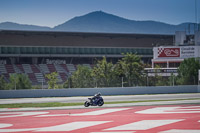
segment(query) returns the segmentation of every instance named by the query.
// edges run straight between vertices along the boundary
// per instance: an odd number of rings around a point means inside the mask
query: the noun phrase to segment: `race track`
[[[185,99],[189,99],[200,98],[200,93],[193,93],[189,94],[190,93],[186,94],[166,94],[148,95],[131,95],[113,96],[103,96],[104,100],[107,102],[125,101],[137,101],[154,100],[164,100]],[[22,103],[40,103],[55,102],[72,103],[83,103],[88,97],[92,97],[93,96],[90,96],[86,97],[58,97],[40,98],[24,98],[6,99],[0,99],[0,104],[5,104]]]
[[[172,105],[150,106],[138,106],[126,107],[104,108],[88,108],[82,109],[60,110],[31,111],[15,112],[0,112],[0,132],[6,133],[9,132],[25,133],[26,132],[44,133],[48,132],[55,133],[69,132],[78,133],[200,133],[200,104],[188,104],[186,105]]]

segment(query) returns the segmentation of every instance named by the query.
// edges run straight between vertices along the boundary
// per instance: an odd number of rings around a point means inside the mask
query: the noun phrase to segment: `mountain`
[[[113,33],[131,33],[152,34],[174,34],[176,30],[177,31],[182,31],[188,28],[189,23],[185,23],[178,25],[172,25],[160,22],[154,21],[138,21],[126,19],[115,15],[110,14],[100,11],[95,11],[82,16],[72,18],[72,19],[64,23],[54,27],[54,28],[45,27],[30,25],[23,25],[9,22],[1,23],[0,24],[0,29],[19,30],[27,30],[52,31],[57,31],[78,32],[94,32]]]
[[[47,31],[52,29],[48,27],[45,27],[33,25],[19,24],[11,22],[2,22],[4,23],[0,23],[0,29],[5,30],[24,30],[39,31]]]
[[[55,27],[54,26],[54,30],[61,31],[72,31],[91,32],[104,32],[131,33],[157,33],[159,34],[167,31],[164,30],[168,29],[167,32],[168,34],[169,32],[169,30],[173,30],[174,28],[175,27],[168,24],[152,21],[137,21],[125,19],[117,16],[100,11],[96,11],[85,15],[84,16],[76,17],[62,24]]]

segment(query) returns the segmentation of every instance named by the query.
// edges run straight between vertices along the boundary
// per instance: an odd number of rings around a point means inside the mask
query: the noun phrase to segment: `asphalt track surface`
[[[193,99],[193,100],[162,101],[154,102],[141,102],[137,103],[115,104],[104,104],[103,107],[91,107],[85,108],[83,105],[81,106],[42,108],[0,108],[0,132],[7,133],[7,132],[24,133],[44,133],[48,132],[53,133],[62,133],[66,132],[75,133],[141,133],[200,133],[200,99],[195,99],[200,97],[200,94],[196,94],[174,94],[152,95],[143,95],[121,96],[104,96],[104,101],[128,101],[157,100],[162,100],[185,99]],[[48,101],[49,102],[84,102],[84,100],[87,100],[87,97],[62,97],[60,98],[38,98],[8,99],[0,99],[0,104],[11,103],[39,103]]]
[[[175,105],[143,106],[117,107],[107,108],[102,107],[100,108],[91,108],[77,109],[59,110],[27,111],[5,112],[0,112],[0,132],[7,133],[7,132],[26,133],[48,133],[46,132],[55,133],[94,133],[200,133],[200,104],[185,104],[183,105]]]
[[[191,94],[166,94],[148,95],[132,95],[114,96],[103,96],[104,100],[104,101],[108,102],[125,101],[136,101],[153,100],[166,100],[183,99],[187,99],[200,98],[200,93],[193,93]],[[88,97],[92,97],[93,96],[89,96],[87,97],[60,97],[42,98],[24,98],[6,99],[0,99],[0,104],[4,104],[21,103],[40,103],[55,102],[72,103],[81,103],[87,100]]]

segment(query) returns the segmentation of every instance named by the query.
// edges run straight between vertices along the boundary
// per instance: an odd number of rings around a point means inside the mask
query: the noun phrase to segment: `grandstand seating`
[[[13,64],[15,65],[12,65],[14,69],[15,73],[22,73],[20,69],[16,66],[18,65]]]
[[[47,68],[48,68],[50,73],[57,71],[56,70],[54,65],[52,64],[47,64]]]
[[[132,53],[136,54],[140,56],[144,62],[150,63],[153,56],[153,47],[158,44],[167,45],[165,46],[173,45],[174,35],[158,35],[154,34],[150,35],[146,34],[139,34],[99,33],[70,32],[32,31],[24,31],[16,30],[18,31],[8,30],[0,30],[0,57],[2,58],[0,61],[0,75],[5,75],[7,82],[11,73],[24,73],[28,75],[33,84],[39,84],[43,83],[47,81],[45,75],[54,71],[58,72],[58,76],[59,82],[63,82],[77,69],[77,65],[73,64],[82,64],[87,67],[92,68],[93,66],[88,64],[93,64],[95,60],[100,58],[104,56],[110,60],[117,62],[117,60],[123,57],[123,53]],[[48,61],[52,59],[52,61]]]
[[[61,67],[60,69],[64,70],[62,71],[69,72],[68,68],[67,68],[66,64],[60,64],[60,68]],[[58,69],[59,69],[59,68],[58,68]]]
[[[39,73],[40,71],[36,65],[32,64],[31,63],[31,68],[34,74],[35,73]]]
[[[20,73],[25,73],[25,72],[21,64],[17,64],[16,66],[20,71]]]
[[[74,73],[72,72],[76,71],[76,69],[74,65],[72,64],[66,64],[68,69],[70,73]]]
[[[33,72],[31,68],[30,64],[22,64],[23,69],[25,73],[33,73]]]
[[[28,73],[28,76],[30,80],[32,83],[36,83],[37,81],[36,77],[34,73]]]
[[[7,71],[7,73],[15,73],[15,71],[12,65],[5,65],[5,67]]]
[[[0,73],[4,73],[2,74],[7,73],[7,71],[5,67],[5,65],[0,65]]]
[[[47,64],[39,64],[39,65],[41,72],[47,74],[45,73],[50,73],[49,68],[48,70]]]
[[[58,73],[58,82],[60,83],[64,83],[71,74],[75,71],[76,71],[76,65],[72,64],[5,64],[0,64],[0,75],[4,75],[6,80],[6,81],[10,81],[8,80],[11,74],[16,73],[22,73],[26,74],[32,83],[33,84],[41,84],[42,82],[45,83],[47,82],[47,78],[46,80],[45,75],[49,73],[56,72]],[[92,68],[90,64],[83,64],[83,65],[89,67],[87,68]]]
[[[60,77],[62,81],[66,81],[68,77],[67,77],[66,73],[59,73]]]
[[[34,74],[36,78],[38,83],[41,83],[46,81],[43,74],[41,73],[34,73]]]

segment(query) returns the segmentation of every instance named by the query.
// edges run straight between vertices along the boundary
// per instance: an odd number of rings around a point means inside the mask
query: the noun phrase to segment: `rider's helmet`
[[[101,96],[101,93],[99,92],[98,91],[97,96]]]
[[[99,92],[93,96],[97,97],[101,96],[101,93]]]

